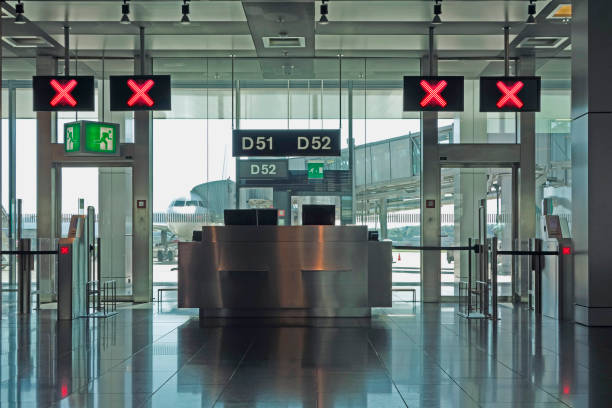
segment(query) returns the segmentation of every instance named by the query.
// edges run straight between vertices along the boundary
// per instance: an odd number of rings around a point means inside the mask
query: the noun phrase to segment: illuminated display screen
[[[148,76],[110,76],[110,83],[111,111],[162,110],[171,110],[171,81],[169,75],[152,75]]]
[[[403,104],[403,111],[440,111],[459,112],[464,110],[464,77],[456,76],[445,77],[435,76],[404,76]]]
[[[340,156],[340,130],[327,130],[323,129],[301,130],[236,130],[233,131],[233,156],[281,156]]]
[[[33,111],[92,111],[95,109],[94,98],[94,76],[33,76]]]
[[[540,112],[540,107],[541,81],[540,77],[482,77],[480,80],[480,112]]]

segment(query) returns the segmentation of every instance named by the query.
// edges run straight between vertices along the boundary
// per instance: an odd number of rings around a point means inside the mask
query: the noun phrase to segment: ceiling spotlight
[[[19,0],[15,8],[16,17],[14,21],[15,24],[24,24],[27,22],[26,21],[23,14],[24,14],[24,6],[22,2],[21,4],[21,0]]]
[[[183,16],[182,17],[180,23],[184,25],[190,24],[190,20],[189,16],[190,10],[188,2],[188,0],[183,0],[182,11]]]
[[[530,3],[528,7],[528,14],[529,14],[528,18],[526,22],[528,24],[536,24],[535,16],[536,12],[536,6],[534,3],[535,0],[530,0]]]
[[[442,21],[440,17],[440,14],[442,14],[442,5],[438,2],[442,0],[435,0],[434,9],[434,16],[432,20],[432,25],[437,25],[442,24]]]
[[[120,21],[121,24],[130,24],[129,14],[130,12],[130,8],[128,2],[127,4],[127,0],[123,0],[122,9],[122,17]]]
[[[325,0],[322,0],[322,3],[320,7],[320,12],[321,16],[319,20],[319,24],[325,25],[329,23],[329,21],[327,17],[328,13],[328,6],[325,2]]]

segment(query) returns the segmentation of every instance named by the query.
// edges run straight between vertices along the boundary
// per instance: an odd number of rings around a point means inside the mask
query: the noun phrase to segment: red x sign
[[[77,102],[71,94],[72,90],[77,86],[77,82],[74,78],[62,84],[55,79],[52,79],[49,83],[56,92],[55,97],[50,101],[50,105],[54,107],[67,104],[74,108],[77,104]]]
[[[441,80],[434,85],[425,80],[421,80],[420,84],[423,89],[427,94],[420,102],[421,107],[437,105],[442,107],[446,107],[447,101],[439,94],[447,87],[448,83],[444,80]]]
[[[509,86],[508,86],[502,81],[498,81],[496,85],[503,95],[497,103],[497,107],[500,109],[504,107],[511,106],[521,109],[524,105],[521,99],[517,96],[518,92],[524,87],[524,83],[522,81],[518,81]]]
[[[154,86],[155,82],[151,79],[145,81],[142,85],[138,85],[134,80],[130,79],[127,82],[128,85],[133,92],[132,97],[127,101],[127,105],[131,107],[138,103],[143,103],[150,107],[154,105],[154,101],[148,94],[149,90]]]

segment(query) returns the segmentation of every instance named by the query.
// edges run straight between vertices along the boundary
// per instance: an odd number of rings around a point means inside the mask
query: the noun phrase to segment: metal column
[[[438,112],[421,112],[421,149],[422,153],[421,164],[421,246],[441,246],[440,205],[441,181],[440,166],[438,150]],[[421,268],[422,298],[423,302],[439,302],[441,295],[441,264],[440,253],[436,251],[422,251],[421,256]],[[431,62],[427,56],[421,59],[421,74],[426,75],[435,75],[437,71],[437,57],[433,54]],[[428,208],[427,202],[433,202],[433,208]]]
[[[152,300],[152,261],[153,257],[152,246],[152,134],[153,123],[152,113],[147,111],[135,111],[134,116],[134,161],[132,179],[133,203],[133,240],[132,244],[133,268],[133,302],[148,302]],[[143,67],[146,72],[152,72],[151,59],[147,58],[142,68],[143,58],[135,58],[135,73],[141,73]],[[137,208],[138,200],[145,200],[145,208]]]
[[[36,112],[37,140],[37,161],[37,238],[58,238],[61,231],[55,227],[62,221],[56,217],[61,210],[61,192],[57,195],[57,176],[62,173],[53,166],[52,153],[52,143],[56,141],[55,118],[53,112]],[[50,266],[50,262],[56,262],[50,257],[41,257],[40,262],[41,275],[40,280],[40,299],[41,303],[55,301],[55,277],[49,274],[55,269]],[[57,71],[57,63],[54,57],[46,56],[39,56],[36,60],[36,69],[37,75],[55,75]]]
[[[532,237],[536,237],[536,207],[535,196],[536,192],[535,183],[535,161],[536,157],[535,150],[535,113],[531,112],[525,113],[518,113],[518,127],[520,139],[520,151],[519,198],[518,209],[519,223],[518,228],[519,240],[527,240]],[[535,57],[530,56],[528,57],[521,57],[518,64],[518,69],[519,75],[527,76],[531,76],[535,74]],[[520,286],[518,289],[520,293],[526,293],[527,287],[527,283],[525,279],[520,279]],[[524,269],[526,265],[523,262],[521,277],[527,276],[527,271]],[[517,209],[513,208],[513,212],[517,212]]]

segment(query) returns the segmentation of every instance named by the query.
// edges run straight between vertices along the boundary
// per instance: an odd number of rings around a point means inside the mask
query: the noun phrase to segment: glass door
[[[85,168],[65,167],[62,170],[62,185],[61,237],[67,236],[71,216],[76,214],[85,216],[88,206],[93,206],[95,210],[97,219],[95,224],[96,238],[100,238],[100,249],[101,281],[113,280],[117,282],[117,297],[130,297],[132,293],[133,280],[132,269],[132,169],[128,167],[89,167]]]
[[[498,237],[498,250],[511,250],[513,239],[513,203],[512,172],[511,168],[443,168],[441,172],[441,246],[467,246],[470,238],[474,244],[479,236],[479,209],[483,199],[486,207],[486,233],[488,238]],[[441,251],[441,296],[459,296],[459,282],[468,278],[468,251]],[[498,296],[510,296],[512,288],[512,256],[501,256],[498,261]],[[476,266],[475,257],[472,257],[472,272]]]

